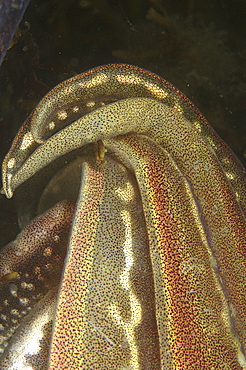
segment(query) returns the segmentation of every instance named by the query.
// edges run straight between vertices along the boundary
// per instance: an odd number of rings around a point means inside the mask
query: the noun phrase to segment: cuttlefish
[[[0,304],[1,355],[0,369],[101,369],[135,370],[148,369],[179,370],[246,369],[246,172],[234,154],[217,135],[197,108],[176,88],[155,74],[131,65],[113,64],[95,68],[65,81],[58,85],[43,98],[20,129],[3,163],[3,192],[9,199],[18,191],[28,199],[45,176],[50,178],[40,196],[39,215],[26,225],[15,241],[6,246],[0,254],[0,287],[3,299]],[[68,194],[76,182],[76,190],[71,198]],[[49,205],[42,206],[47,198]]]

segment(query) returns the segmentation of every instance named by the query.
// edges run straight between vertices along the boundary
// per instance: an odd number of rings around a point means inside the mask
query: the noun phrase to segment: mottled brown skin
[[[246,177],[245,170],[225,144],[218,138],[202,115],[184,95],[160,77],[134,66],[116,64],[99,67],[66,81],[55,88],[39,103],[19,132],[3,164],[4,193],[10,198],[17,187],[57,158],[81,147],[86,147],[90,142],[101,143],[89,158],[84,157],[80,194],[78,198],[60,289],[48,364],[48,369],[168,369],[178,370],[235,369],[246,369],[245,347],[246,329],[246,258]]]
[[[16,240],[3,248],[0,257],[0,293],[1,297],[0,308],[0,323],[1,329],[0,346],[3,351],[24,319],[38,302],[52,289],[58,286],[61,276],[68,240],[69,231],[71,226],[74,209],[73,205],[62,201],[53,208],[32,221],[18,236]]]

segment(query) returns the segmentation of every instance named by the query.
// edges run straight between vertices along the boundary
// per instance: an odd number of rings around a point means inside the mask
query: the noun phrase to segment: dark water
[[[14,44],[13,37],[18,26],[27,7],[30,0],[1,0],[0,5],[0,65],[5,55],[7,50],[11,44],[12,40]]]
[[[246,54],[245,31],[246,2],[242,0],[203,0],[197,1],[181,0],[117,0],[31,0],[19,27],[19,32],[14,45],[8,52],[0,68],[0,154],[1,160],[9,148],[12,140],[20,125],[44,94],[61,81],[92,67],[106,63],[121,62],[134,64],[157,73],[175,85],[193,101],[207,118],[213,127],[246,165],[246,101],[245,60]],[[14,201],[6,200],[4,196],[0,196],[0,244],[2,245],[13,238],[18,229],[15,213]]]

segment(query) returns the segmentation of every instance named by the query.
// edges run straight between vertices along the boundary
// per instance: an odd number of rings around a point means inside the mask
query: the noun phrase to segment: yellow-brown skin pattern
[[[161,286],[156,285],[157,319],[161,351],[166,347],[166,335],[173,355],[169,364],[167,360],[168,354],[163,351],[164,367],[173,363],[173,368],[182,369],[193,369],[222,368],[226,366],[230,368],[241,368],[233,358],[240,349],[235,342],[230,325],[230,317],[229,308],[220,283],[211,249],[207,242],[206,234],[200,218],[198,205],[191,195],[190,186],[186,179],[167,152],[162,152],[162,149],[143,137],[127,136],[123,138],[112,140],[114,147],[119,148],[122,156],[128,157],[132,164],[141,189],[147,227],[149,235],[150,253],[154,267],[153,274],[161,275]],[[166,315],[166,324],[163,326],[163,320]],[[244,295],[243,288],[239,294]],[[235,263],[232,256],[231,264]],[[163,174],[163,165],[166,169]],[[149,207],[151,203],[155,207]],[[154,281],[160,281],[154,277]],[[107,147],[111,148],[110,142]]]
[[[58,157],[90,143],[101,140],[107,152],[104,160],[96,164],[95,151],[84,166],[81,189],[71,233],[67,259],[61,284],[48,368],[93,369],[195,369],[246,369],[245,348],[246,326],[246,265],[245,257],[246,239],[246,181],[245,171],[233,154],[212,130],[205,119],[186,97],[163,79],[151,73],[129,65],[110,65],[99,67],[66,81],[55,88],[39,103],[19,132],[3,164],[4,193],[10,198],[16,188]],[[116,315],[109,303],[103,305],[106,281],[121,313]],[[134,263],[129,265],[129,258],[118,257],[124,252],[124,243],[131,245],[135,253]],[[121,295],[122,275],[116,271],[128,266],[128,288]],[[134,274],[142,263],[146,263],[147,279],[144,283],[141,276],[134,280]],[[146,254],[138,245],[146,245],[151,262],[143,262]],[[143,241],[133,236],[135,230],[141,230]],[[142,303],[129,306],[132,296]],[[99,281],[92,279],[97,270],[101,270]],[[137,184],[129,178],[129,171],[135,174]],[[145,321],[146,307],[149,307],[149,319]],[[109,211],[108,207],[117,212],[114,218]],[[133,212],[129,222],[125,212]],[[124,187],[133,189],[125,196]],[[113,270],[116,276],[111,283],[110,277]],[[116,193],[126,201],[120,203]],[[139,218],[133,211],[139,207]],[[98,258],[98,254],[103,256],[103,265]],[[114,252],[117,264],[112,263]],[[119,162],[126,166],[124,172]],[[119,177],[122,186],[116,184]],[[139,205],[141,196],[143,211]],[[103,233],[103,227],[111,231]],[[137,280],[142,282],[136,289]],[[146,285],[150,292],[145,295]],[[144,222],[139,224],[140,215]],[[93,299],[97,301],[96,310]]]
[[[94,369],[104,369],[123,368],[136,369],[141,368],[156,369],[160,368],[160,358],[155,313],[155,304],[152,274],[149,258],[148,241],[143,214],[140,205],[141,201],[136,182],[132,175],[128,173],[124,167],[108,158],[105,165],[84,165],[81,190],[74,219],[73,230],[63,278],[63,283],[60,288],[58,305],[50,356],[49,369],[83,368]]]

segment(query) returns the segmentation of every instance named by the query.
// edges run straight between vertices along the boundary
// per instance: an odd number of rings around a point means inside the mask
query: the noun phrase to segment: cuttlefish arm
[[[23,159],[22,140],[14,142],[12,147],[5,159],[3,163],[3,181],[4,191],[7,197],[11,197],[15,189],[25,181],[56,158],[62,155],[91,142],[130,132],[144,134],[152,138],[158,143],[162,144],[161,138],[164,132],[173,136],[173,145],[179,148],[186,139],[185,134],[182,129],[176,134],[178,125],[181,128],[181,123],[185,126],[190,126],[190,130],[197,135],[202,136],[198,130],[182,115],[172,108],[155,100],[148,98],[130,98],[121,100],[98,109],[82,117],[65,128],[52,136],[45,142],[37,147],[33,153],[27,153]],[[212,140],[204,136],[208,146],[213,153],[217,147],[220,153],[219,159],[222,167],[234,189],[236,195],[243,209],[246,210],[246,196],[245,198],[246,176],[245,171],[241,165],[232,161],[234,156],[226,147],[221,151],[219,140],[215,149],[215,144],[211,146]],[[226,169],[230,162],[234,163],[230,166],[230,170]],[[168,123],[169,129],[165,129]],[[165,140],[169,141],[168,135]],[[199,156],[196,161],[199,163]]]
[[[74,207],[71,203],[65,202],[61,202],[54,207],[32,221],[18,236],[15,241],[11,242],[1,250],[0,259],[0,294],[1,298],[0,305],[0,354],[5,353],[1,357],[1,369],[9,369],[16,368],[18,361],[18,356],[16,353],[18,338],[22,345],[22,351],[23,363],[31,359],[34,355],[38,358],[42,357],[42,344],[49,342],[51,330],[51,322],[48,329],[46,326],[46,318],[50,318],[52,313],[48,310],[46,315],[40,316],[38,321],[40,325],[36,325],[36,333],[34,323],[36,312],[34,314],[34,307],[52,290],[56,287],[57,291],[62,271],[68,240],[69,232],[71,225],[74,211]],[[23,322],[28,323],[26,329]],[[34,345],[33,335],[36,341]]]
[[[126,98],[137,97],[145,97],[154,99],[165,104],[188,120],[201,134],[215,152],[234,187],[236,193],[240,193],[241,189],[245,187],[245,170],[238,160],[213,130],[199,110],[177,89],[159,76],[135,66],[124,64],[110,64],[103,66],[97,67],[67,80],[58,85],[45,96],[34,110],[20,130],[13,143],[10,151],[3,164],[4,178],[9,177],[4,181],[10,183],[13,176],[22,165],[30,154],[42,143],[60,129],[75,121],[80,117],[106,104]],[[11,188],[5,185],[4,190],[7,197],[12,197]],[[243,200],[244,211],[246,208],[246,200]]]
[[[40,102],[27,119],[18,133],[10,150],[11,156],[8,158],[12,161],[5,162],[3,167],[8,166],[9,176],[10,178],[15,168],[20,167],[25,160],[37,147],[41,143],[60,129],[75,121],[80,117],[102,106],[111,102],[130,97],[149,97],[165,103],[178,111],[183,113],[192,122],[200,126],[204,132],[209,131],[209,127],[204,118],[189,100],[171,84],[153,73],[131,65],[121,64],[112,64],[98,67],[78,75],[63,82],[50,91]],[[7,193],[8,198],[11,195]]]
[[[161,364],[157,326],[155,316],[155,299],[152,269],[149,254],[148,238],[141,204],[141,200],[136,181],[131,173],[123,166],[110,158],[106,158],[106,163],[97,165],[94,160],[83,165],[82,172],[82,182],[73,224],[70,242],[59,294],[50,353],[49,369],[122,369],[160,369]]]
[[[246,305],[245,282],[246,263],[245,259],[246,221],[234,197],[231,187],[216,160],[208,152],[202,153],[205,147],[199,142],[201,167],[193,172],[192,166],[188,169],[177,160],[174,151],[164,150],[151,140],[140,135],[128,135],[107,140],[105,146],[115,152],[118,157],[133,168],[140,190],[148,233],[155,286],[157,319],[161,354],[162,359],[170,359],[164,362],[164,370],[170,360],[170,368],[193,369],[229,366],[240,369],[246,367],[245,350],[246,346],[245,337],[246,326],[245,309]],[[192,150],[183,158],[183,162],[192,162]],[[207,160],[211,163],[208,177]],[[190,145],[188,135],[185,135],[187,144]]]
[[[110,64],[91,69],[67,80],[58,85],[53,89],[42,99],[33,112],[33,116],[29,125],[35,141],[41,143],[58,129],[76,120],[76,117],[81,116],[101,106],[117,100],[134,97],[145,97],[152,98],[166,104],[181,113],[193,123],[202,125],[204,132],[210,129],[206,121],[199,111],[194,106],[182,93],[171,84],[157,75],[133,65],[121,64]]]

